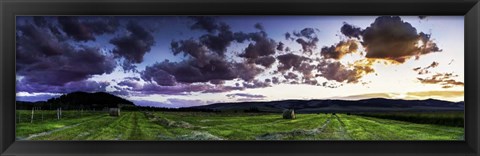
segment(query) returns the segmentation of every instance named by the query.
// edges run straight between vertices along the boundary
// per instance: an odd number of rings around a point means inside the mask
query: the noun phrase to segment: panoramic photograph
[[[464,16],[459,16],[16,16],[16,141],[46,140],[53,141],[79,141],[100,140],[113,141],[131,140],[140,141],[180,141],[223,140],[250,141],[315,140],[319,141],[352,140],[402,141],[407,140],[464,141]]]

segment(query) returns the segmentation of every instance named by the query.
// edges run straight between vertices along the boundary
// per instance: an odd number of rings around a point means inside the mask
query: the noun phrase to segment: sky
[[[16,76],[17,100],[26,101],[42,101],[68,93],[77,91],[92,92],[107,92],[132,101],[138,105],[177,108],[224,102],[266,101],[294,99],[336,99],[353,100],[373,98],[405,99],[409,100],[430,98],[451,101],[464,101],[464,20],[463,16],[16,16]]]

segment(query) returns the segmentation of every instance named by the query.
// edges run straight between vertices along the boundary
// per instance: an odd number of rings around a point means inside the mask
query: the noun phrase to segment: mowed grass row
[[[178,122],[182,122],[182,121],[194,126],[190,128],[186,128],[183,126],[165,126],[168,130],[177,135],[194,135],[195,132],[205,132],[223,139],[230,140],[255,140],[256,137],[264,134],[285,131],[291,131],[299,129],[313,129],[319,127],[327,120],[328,116],[324,115],[297,114],[297,119],[293,120],[288,120],[282,119],[282,116],[277,114],[246,114],[239,113],[238,116],[218,114],[214,113],[202,113],[176,112],[156,112],[155,116]],[[207,138],[198,138],[201,139],[209,139]]]
[[[27,138],[33,140],[459,140],[463,139],[463,128],[459,127],[424,124],[417,124],[408,122],[370,117],[340,114],[297,114],[297,118],[293,120],[282,119],[281,114],[235,113],[180,112],[130,112],[124,111],[120,117],[112,117],[107,114],[95,115],[73,119],[51,120],[50,122],[26,123],[18,124],[17,133],[18,138]]]
[[[464,134],[464,128],[451,126],[444,126],[432,124],[419,124],[408,122],[393,120],[351,115],[339,114],[339,118],[345,124],[348,134],[355,140],[463,140]]]
[[[152,123],[145,117],[144,113],[138,112],[126,112],[124,111],[120,117],[112,117],[105,113],[101,115],[68,120],[68,119],[56,121],[56,120],[46,123],[41,123],[35,124],[25,123],[17,125],[17,133],[19,138],[26,138],[33,135],[34,137],[30,138],[30,140],[158,140],[159,134],[166,135],[171,134],[165,130],[162,126]],[[50,127],[47,125],[62,125],[55,128],[43,128],[46,127]],[[36,127],[33,129],[43,129],[33,131],[24,129],[32,129],[32,127]]]
[[[297,119],[291,120],[282,119],[280,115],[276,114],[251,115],[225,116],[221,114],[211,113],[168,112],[158,112],[154,114],[156,116],[179,122],[182,121],[191,124],[194,128],[171,127],[165,126],[167,130],[179,135],[187,135],[193,131],[200,131],[208,133],[227,140],[261,140],[265,139],[280,140],[463,140],[464,134],[464,128],[451,126],[445,126],[429,124],[419,124],[408,122],[370,117],[352,115],[340,114],[333,115],[329,114],[297,114]],[[272,136],[270,137],[261,137],[263,136]]]

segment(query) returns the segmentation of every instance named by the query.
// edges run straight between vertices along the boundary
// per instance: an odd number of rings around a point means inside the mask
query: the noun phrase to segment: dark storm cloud
[[[276,49],[279,51],[283,51],[285,46],[284,43],[280,42],[279,42]]]
[[[87,19],[79,17],[71,16],[62,16],[58,17],[58,21],[61,26],[63,31],[70,37],[77,41],[87,41],[91,40],[95,41],[95,35],[101,35],[107,33],[114,33],[119,25],[119,22],[114,18],[103,18],[92,20]],[[42,23],[38,17],[35,23]]]
[[[241,63],[235,63],[235,68],[234,70],[237,75],[238,78],[240,78],[245,81],[252,81],[256,76],[264,71],[264,70],[260,68],[253,64]]]
[[[123,58],[124,60],[122,67],[127,71],[132,68],[132,65],[135,64],[142,63],[144,55],[151,50],[151,48],[155,43],[154,38],[151,33],[141,26],[133,22],[129,22],[126,27],[127,30],[130,34],[126,36],[116,37],[110,40],[110,43],[116,47],[112,51],[116,58]]]
[[[256,23],[254,26],[254,28],[255,28],[262,31],[264,30],[264,26],[260,23]]]
[[[171,44],[171,48],[174,55],[176,55],[182,52],[184,53],[184,57],[188,55],[195,58],[199,60],[203,60],[206,59],[208,51],[207,47],[203,45],[197,41],[193,39],[188,39],[186,40],[176,41],[172,41]]]
[[[288,32],[284,34],[285,38],[285,40],[295,40],[291,37],[293,36]]]
[[[276,46],[276,44],[274,40],[273,39],[269,39],[263,37],[259,38],[257,39],[259,40],[254,40],[255,42],[254,44],[252,43],[251,42],[245,50],[245,53],[238,55],[241,57],[243,57],[249,59],[254,60],[258,58],[263,56],[267,56],[275,54]]]
[[[278,78],[279,77],[272,77],[272,83],[275,84],[279,84],[280,82]]]
[[[17,92],[25,92],[34,93],[38,92],[59,93],[68,93],[77,91],[92,92],[104,92],[106,91],[106,87],[110,85],[108,82],[99,82],[87,80],[83,81],[68,82],[62,86],[57,86],[34,83],[33,83],[25,79],[21,79],[23,80],[17,80],[16,85]]]
[[[209,34],[205,34],[199,37],[198,42],[202,44],[199,44],[206,47],[210,50],[218,54],[219,56],[224,57],[227,49],[233,41],[242,42],[249,39],[249,35],[242,32],[232,32],[230,27],[227,23],[216,21],[215,17],[207,16],[200,17],[191,17],[195,22],[191,27],[191,29],[199,29],[206,30]],[[260,24],[256,24],[255,27],[264,28]]]
[[[189,27],[193,30],[204,30],[210,33],[212,33],[216,31],[219,27],[219,26],[216,20],[216,17],[210,16],[193,16],[189,17],[193,20],[194,20],[195,23]]]
[[[239,58],[240,57],[246,58],[249,62],[254,62],[259,58],[264,56],[268,56],[272,55],[276,53],[277,45],[277,44],[274,40],[267,37],[266,33],[262,31],[263,32],[249,33],[248,36],[248,40],[254,41],[254,43],[250,43],[244,51],[244,53],[239,54]]]
[[[29,24],[25,25],[17,26],[17,57],[16,59],[17,75],[23,76],[26,81],[32,83],[36,83],[46,85],[52,85],[61,86],[68,82],[85,80],[95,75],[110,74],[117,65],[112,56],[106,55],[104,54],[97,48],[82,46],[75,47],[67,43],[58,41],[47,29],[42,29]]]
[[[362,44],[366,49],[367,52],[366,57],[371,58],[391,60],[397,63],[403,63],[407,59],[413,57],[417,58],[422,55],[434,52],[439,52],[441,51],[434,42],[430,39],[430,35],[426,34],[422,32],[418,33],[416,29],[409,23],[402,20],[397,16],[380,16],[368,27],[362,31]],[[421,40],[422,45],[418,45]]]
[[[204,65],[200,66],[193,60],[185,60],[181,62],[170,62],[167,60],[160,63],[157,63],[151,66],[148,66],[144,72],[142,72],[142,78],[147,81],[153,78],[146,75],[156,75],[152,73],[162,73],[169,74],[173,76],[177,82],[189,83],[200,82],[207,82],[211,80],[231,80],[237,77],[232,70],[232,65],[228,63],[221,60],[212,60],[207,61]]]
[[[229,29],[230,28],[226,25],[222,25],[222,27],[221,31],[217,35],[207,34],[200,37],[200,41],[207,47],[212,51],[217,53],[220,56],[224,56],[228,46],[230,46],[231,42],[234,41],[233,34]]]
[[[303,61],[308,61],[311,59],[301,56],[290,53],[278,56],[277,57],[277,58],[279,62],[280,63],[278,67],[278,71],[280,71],[280,72],[294,68],[299,68]]]
[[[297,39],[296,42],[300,44],[302,47],[303,52],[307,52],[311,54],[312,53],[314,49],[316,49],[317,46],[316,45],[319,40],[317,39],[319,38],[315,38],[308,41],[301,38]]]
[[[141,74],[142,79],[146,81],[153,81],[162,86],[172,86],[176,85],[176,81],[174,76],[170,75],[170,74],[163,70],[156,69],[155,66],[147,66],[145,70]]]
[[[356,83],[362,77],[357,70],[358,69],[349,69],[344,65],[339,62],[331,62],[327,63],[325,62],[318,66],[318,68],[319,72],[322,73],[318,76],[322,76],[328,80],[333,80],[339,82]]]
[[[119,81],[118,86],[124,86],[134,88],[140,88],[142,87],[138,82],[130,80],[124,80],[120,82]]]
[[[312,72],[315,68],[316,66],[309,63],[304,62],[302,63],[301,63],[299,67],[294,68],[294,69],[302,74],[303,74],[303,79],[307,79],[307,80],[312,78],[315,76],[312,73]]]
[[[341,30],[341,33],[348,37],[350,37],[360,39],[360,37],[362,33],[362,29],[358,27],[351,25],[345,22],[344,21],[343,25],[340,30]]]
[[[255,63],[265,67],[267,68],[271,67],[271,65],[277,60],[272,56],[265,56],[267,57],[262,57],[256,60]]]
[[[293,32],[293,34],[297,37],[304,37],[308,39],[313,39],[317,37],[315,31],[315,29],[311,28],[305,28],[303,29],[299,32]]]
[[[349,40],[345,41],[342,41],[335,45],[329,46],[331,47],[323,47],[321,50],[321,56],[326,59],[333,59],[337,60],[342,58],[344,55],[356,52],[358,50],[358,46],[356,42],[353,40]]]
[[[316,34],[316,30],[312,28],[305,28],[298,32],[293,32],[293,37],[290,33],[286,32],[285,37],[288,41],[288,39],[294,40],[303,47],[302,48],[302,49],[304,53],[307,53],[312,54],[313,50],[314,50],[317,48],[317,44],[319,40]]]
[[[287,74],[283,75],[285,79],[289,80],[293,79],[294,80],[298,80],[299,76],[296,74],[292,72],[288,72]]]

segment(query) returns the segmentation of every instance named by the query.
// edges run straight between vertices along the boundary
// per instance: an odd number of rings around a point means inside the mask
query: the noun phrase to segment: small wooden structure
[[[120,116],[120,108],[109,108],[109,115],[112,116]]]
[[[286,119],[295,119],[295,113],[293,109],[286,109],[288,110],[284,110],[283,113],[283,118]]]

